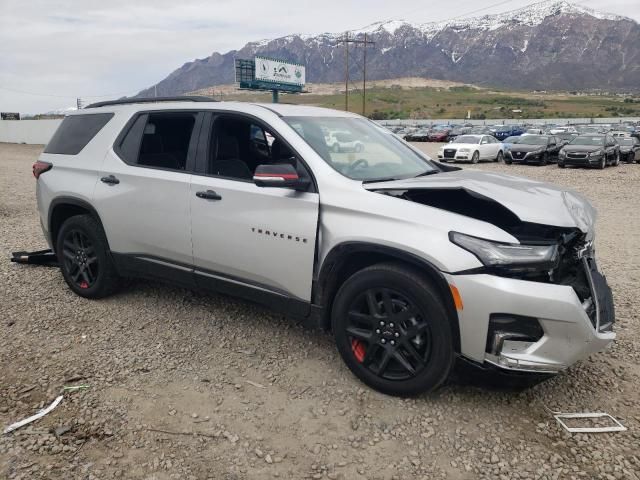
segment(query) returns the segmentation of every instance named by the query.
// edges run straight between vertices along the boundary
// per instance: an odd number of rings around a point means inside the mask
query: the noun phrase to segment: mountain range
[[[564,1],[543,1],[518,10],[473,18],[421,24],[398,21],[379,22],[348,33],[350,38],[366,38],[376,43],[367,50],[367,79],[388,79],[404,77],[421,77],[516,89],[571,90],[597,89],[610,90],[638,90],[640,86],[640,24],[630,18],[602,13]],[[209,57],[188,62],[171,73],[156,85],[140,92],[138,96],[158,95],[165,96],[182,94],[207,87],[234,83],[234,58],[250,59],[257,55],[297,62],[306,65],[306,82],[325,83],[344,81],[344,55],[343,32],[313,35],[295,34],[275,39],[250,42],[240,49],[222,53],[215,52]],[[350,52],[354,59],[351,63],[350,76],[354,79],[361,78],[362,47],[351,47]]]

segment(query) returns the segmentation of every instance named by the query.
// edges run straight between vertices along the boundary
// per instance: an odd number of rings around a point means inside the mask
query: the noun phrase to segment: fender
[[[322,314],[318,324],[325,329],[329,329],[333,299],[340,286],[340,281],[364,267],[383,261],[396,260],[414,267],[431,280],[444,302],[446,310],[452,324],[456,351],[460,351],[459,319],[448,284],[440,271],[430,262],[411,253],[395,248],[368,242],[344,242],[333,247],[319,268],[313,283],[312,298],[315,306],[321,306]]]
[[[61,205],[71,205],[86,210],[102,225],[101,218],[93,206],[86,201],[76,197],[64,196],[54,198],[49,204],[47,224],[51,242],[50,243],[53,247],[55,253],[56,239],[53,234],[53,229],[54,213],[57,207]]]

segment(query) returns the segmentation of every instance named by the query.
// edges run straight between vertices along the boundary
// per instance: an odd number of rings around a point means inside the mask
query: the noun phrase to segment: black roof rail
[[[204,96],[169,96],[167,97],[154,97],[132,98],[128,98],[116,100],[97,102],[90,104],[83,108],[96,108],[106,106],[131,104],[140,103],[172,102],[215,102],[216,100],[210,97]]]

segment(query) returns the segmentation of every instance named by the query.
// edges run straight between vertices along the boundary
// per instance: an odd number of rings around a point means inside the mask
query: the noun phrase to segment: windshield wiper
[[[430,170],[417,175],[414,177],[413,178],[421,177],[439,173],[441,171],[433,169],[435,170]]]
[[[365,184],[373,183],[384,182],[392,181],[401,180],[400,178],[390,177],[389,178],[371,179],[367,180],[363,180],[362,183]]]

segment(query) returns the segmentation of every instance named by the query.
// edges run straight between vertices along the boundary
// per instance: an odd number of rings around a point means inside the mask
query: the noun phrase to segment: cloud
[[[448,9],[433,9],[433,3],[420,0],[391,1],[385,0],[327,0],[311,2],[307,0],[281,0],[277,2],[224,0],[182,0],[110,0],[67,0],[52,2],[45,0],[0,0],[0,86],[14,91],[0,89],[0,108],[4,111],[41,112],[75,105],[75,97],[82,97],[89,101],[101,99],[96,96],[132,94],[157,82],[177,67],[196,58],[203,58],[215,51],[223,52],[241,48],[246,42],[296,33],[338,32],[361,27],[379,20],[406,18],[416,22],[438,21],[494,4],[496,0],[459,0],[454,13]],[[640,4],[635,0],[582,0],[582,5],[640,19]],[[529,1],[513,0],[507,9],[528,5]],[[480,13],[496,13],[508,7],[502,5]],[[19,91],[44,95],[30,95]]]

